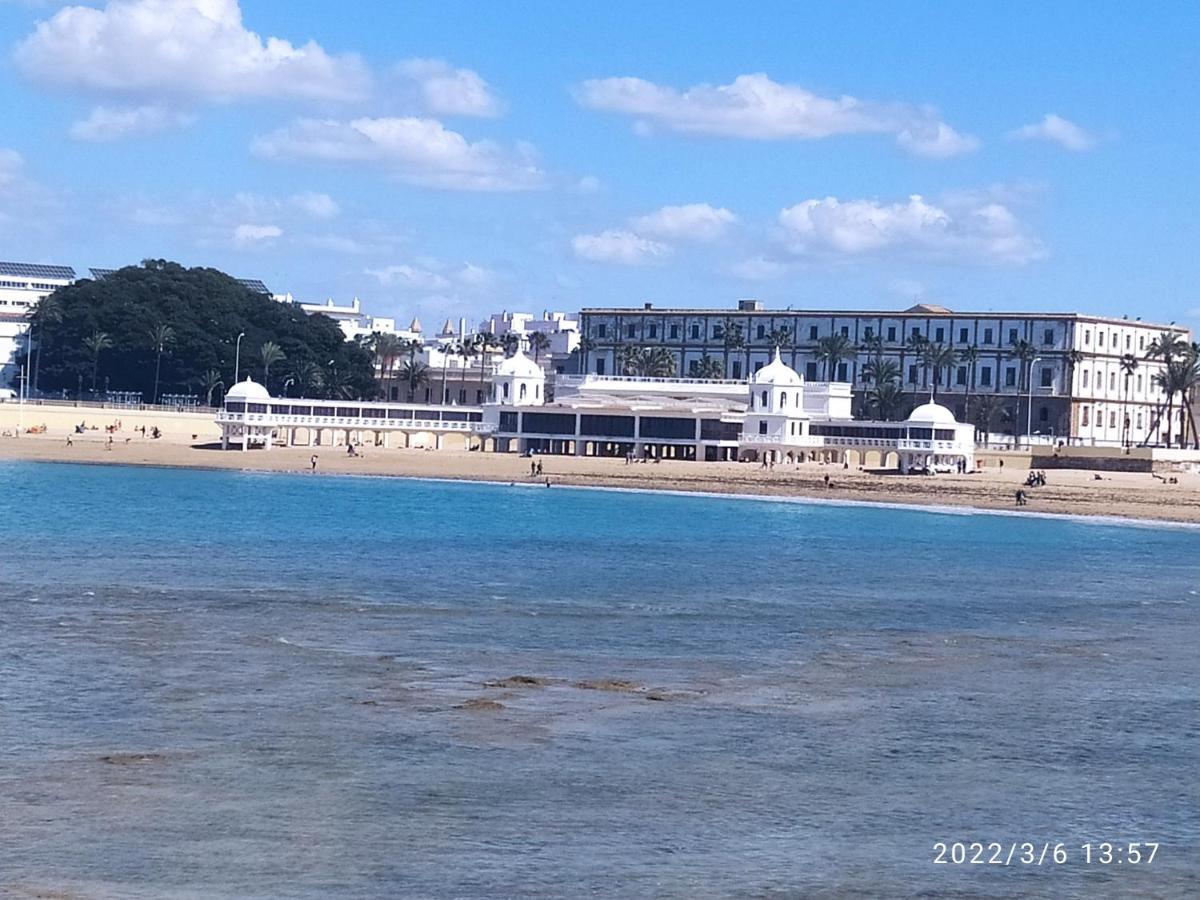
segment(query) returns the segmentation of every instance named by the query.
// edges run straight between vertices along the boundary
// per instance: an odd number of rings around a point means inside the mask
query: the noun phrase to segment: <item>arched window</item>
[[[535,385],[535,399],[540,399],[541,387],[540,385]]]
[[[507,382],[503,384],[503,398],[506,402],[509,398],[509,385]]]
[[[768,392],[764,390],[761,395],[761,402],[762,408],[766,409],[768,406]]]
[[[780,408],[786,408],[787,404],[787,392],[781,392],[780,397]]]
[[[525,384],[521,384],[519,390],[519,399],[523,400],[526,399],[527,390],[527,386]]]

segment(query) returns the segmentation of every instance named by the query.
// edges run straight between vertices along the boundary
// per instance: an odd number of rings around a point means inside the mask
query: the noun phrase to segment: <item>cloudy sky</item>
[[[719,307],[750,296],[777,307],[902,308],[919,299],[962,309],[1085,311],[1200,324],[1199,118],[1200,10],[1195,4],[1059,3],[947,4],[544,2],[295,3],[276,0],[112,0],[73,5],[43,0],[0,0],[0,98],[6,111],[0,142],[0,258],[114,268],[149,256],[215,266],[309,300],[361,298],[377,314],[479,317],[493,310],[655,304]]]

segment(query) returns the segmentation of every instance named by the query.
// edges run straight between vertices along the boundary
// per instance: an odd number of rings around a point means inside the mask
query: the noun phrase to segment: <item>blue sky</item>
[[[298,4],[264,0],[112,0],[79,6],[35,0],[0,0],[0,100],[10,112],[0,139],[0,243],[5,258],[109,267],[156,256],[215,266],[309,300],[358,296],[377,315],[479,318],[492,310],[642,304],[720,307],[750,296],[777,307],[902,308],[919,299],[961,309],[1083,311],[1200,325],[1196,89],[1200,81],[1200,14],[1194,4],[1158,4],[1151,15],[1119,3],[890,4],[418,3]]]

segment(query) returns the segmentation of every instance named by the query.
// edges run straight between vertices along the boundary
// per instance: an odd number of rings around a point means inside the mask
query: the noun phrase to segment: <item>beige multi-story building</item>
[[[1162,333],[1173,330],[1190,342],[1189,330],[1174,325],[1072,313],[960,312],[922,303],[901,311],[767,310],[756,300],[742,300],[732,309],[588,308],[580,313],[580,367],[585,374],[619,374],[623,346],[664,347],[672,354],[680,375],[694,375],[717,359],[725,378],[745,379],[770,361],[774,345],[781,344],[785,361],[808,381],[845,381],[853,385],[856,413],[861,414],[870,383],[868,363],[882,359],[895,364],[908,407],[919,405],[934,392],[959,420],[977,421],[985,432],[1096,444],[1157,444],[1178,441],[1185,429],[1177,397],[1170,429],[1166,420],[1167,397],[1153,378],[1165,365],[1147,354]],[[914,345],[921,341],[954,349],[954,362],[935,375]],[[822,340],[842,334],[851,352],[831,367],[821,353]],[[1024,355],[1015,354],[1014,346],[1024,346]]]

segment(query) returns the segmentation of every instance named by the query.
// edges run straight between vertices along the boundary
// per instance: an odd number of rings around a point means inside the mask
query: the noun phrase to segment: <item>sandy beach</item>
[[[348,457],[341,447],[318,447],[317,475],[341,474],[455,479],[636,489],[815,498],[830,500],[1015,510],[1014,496],[1028,472],[1015,467],[964,475],[912,476],[874,473],[814,464],[779,466],[767,471],[754,464],[666,462],[628,465],[624,460],[543,456],[543,478],[530,478],[530,459],[514,455],[444,450],[366,448],[361,457]],[[223,452],[214,444],[193,444],[183,438],[155,440],[125,433],[108,450],[106,434],[95,432],[74,437],[70,447],[62,435],[27,435],[0,439],[0,459],[309,473],[312,449],[305,447]],[[1049,471],[1047,486],[1025,489],[1030,501],[1021,511],[1200,523],[1200,474],[1179,474],[1177,484],[1168,484],[1156,475],[1137,473],[1095,473],[1084,470]]]

